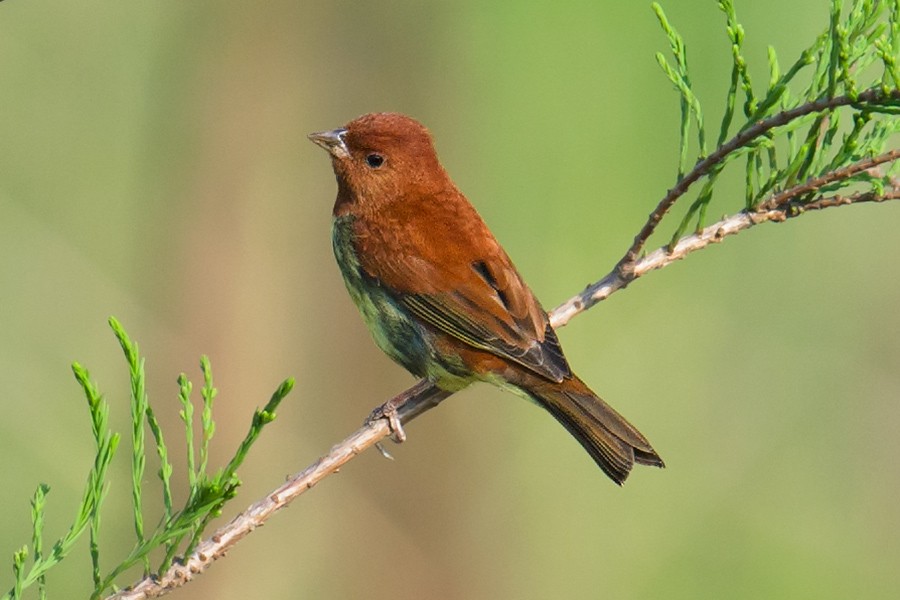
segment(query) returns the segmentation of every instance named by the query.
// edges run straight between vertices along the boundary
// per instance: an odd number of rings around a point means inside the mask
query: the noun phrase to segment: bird
[[[439,160],[430,131],[417,120],[399,113],[384,112],[364,114],[340,128],[309,134],[308,138],[329,153],[337,185],[332,222],[333,251],[347,289],[379,348],[414,375],[428,380],[444,391],[455,392],[477,381],[493,384],[536,402],[560,422],[615,484],[623,485],[634,464],[664,467],[663,461],[644,436],[573,373],[544,309],[476,210],[453,182]]]

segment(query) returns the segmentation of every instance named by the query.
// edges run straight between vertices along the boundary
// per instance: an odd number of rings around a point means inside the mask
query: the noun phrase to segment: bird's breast
[[[332,233],[334,253],[348,291],[379,347],[398,362],[401,354],[409,354],[408,350],[398,348],[402,339],[405,347],[413,346],[415,325],[403,313],[377,279],[364,272],[360,262],[354,229],[353,217],[345,216],[334,218]]]
[[[338,216],[333,221],[332,237],[334,253],[348,291],[379,348],[395,361],[417,376],[426,377],[448,388],[460,388],[469,382],[468,373],[459,373],[463,366],[454,364],[454,358],[442,355],[435,351],[433,335],[422,325],[398,302],[395,294],[378,279],[363,269],[361,265],[353,216]]]

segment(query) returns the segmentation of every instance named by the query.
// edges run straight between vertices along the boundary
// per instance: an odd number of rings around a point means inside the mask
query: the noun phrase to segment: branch
[[[805,212],[852,204],[900,199],[900,186],[880,194],[873,192],[858,193],[847,196],[835,195],[800,204],[790,199],[778,206],[758,211],[744,211],[722,219],[694,234],[682,237],[670,252],[668,247],[660,248],[637,261],[630,276],[626,277],[615,270],[599,281],[556,308],[550,315],[554,328],[564,326],[574,317],[609,297],[614,292],[625,287],[632,281],[652,271],[660,269],[680,260],[689,254],[764,222],[781,222],[799,216]]]
[[[896,181],[882,192],[871,191],[855,193],[847,196],[835,195],[802,202],[797,200],[824,185],[849,178],[855,174],[900,158],[900,150],[893,151],[867,159],[776,194],[753,211],[744,211],[725,218],[693,234],[682,237],[671,249],[665,246],[633,262],[626,275],[620,267],[622,261],[607,275],[552,311],[549,316],[554,329],[564,326],[573,318],[645,274],[660,269],[712,244],[764,222],[782,222],[810,211],[847,205],[900,199],[900,186]],[[137,600],[160,596],[189,582],[275,513],[358,455],[391,435],[388,419],[379,419],[365,425],[334,447],[326,454],[264,498],[256,502],[197,546],[195,551],[186,558],[177,562],[159,577],[147,576],[132,587],[107,597],[107,600]],[[397,397],[397,416],[405,423],[433,408],[452,394],[437,388],[428,380],[421,380]],[[676,198],[684,192],[679,186],[672,189],[641,231],[653,228],[654,215],[662,216],[668,208],[667,199],[674,194]],[[647,240],[639,234],[635,244],[639,247]]]
[[[815,192],[830,184],[849,179],[855,175],[867,171],[871,171],[880,165],[897,160],[900,156],[900,149],[895,149],[879,155],[867,158],[843,168],[835,170],[818,177],[812,178],[801,184],[788,189],[774,195],[767,201],[758,205],[757,211],[765,211],[777,208],[797,197]],[[892,180],[892,186],[897,187],[896,180]]]
[[[147,576],[133,587],[108,596],[107,600],[134,600],[157,597],[185,584],[201,573],[216,560],[221,557],[233,546],[298,496],[315,485],[326,476],[337,472],[342,465],[390,434],[390,430],[386,420],[381,419],[360,429],[335,446],[324,456],[265,497],[252,505],[226,525],[218,530],[209,538],[200,543],[192,554],[182,561],[177,561],[161,577]],[[422,387],[421,383],[412,389]]]
[[[289,478],[285,483],[238,515],[229,523],[216,531],[212,536],[198,544],[196,548],[186,559],[178,560],[161,576],[147,576],[132,587],[108,596],[106,600],[136,600],[161,596],[191,581],[242,539],[264,523],[274,514],[327,476],[338,472],[343,465],[391,434],[387,419],[379,419],[365,425],[338,444],[304,470]],[[405,404],[398,411],[398,416],[405,421],[413,418],[435,406],[450,394],[438,389],[426,380],[421,380],[416,385],[397,396],[398,401],[405,400]]]
[[[659,203],[635,238],[632,244],[617,264],[615,270],[627,278],[632,268],[637,268],[636,259],[662,219],[680,197],[684,195],[692,184],[708,174],[728,156],[735,151],[747,145],[755,139],[766,134],[775,128],[783,126],[803,116],[850,105],[858,105],[868,103],[879,104],[892,100],[900,100],[900,89],[893,89],[886,93],[880,88],[872,88],[854,96],[845,95],[817,100],[777,114],[771,117],[757,122],[744,129],[709,155],[697,162],[693,169],[674,186]]]

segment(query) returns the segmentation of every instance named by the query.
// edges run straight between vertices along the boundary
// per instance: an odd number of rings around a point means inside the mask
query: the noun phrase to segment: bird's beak
[[[308,134],[308,137],[311,141],[327,151],[333,156],[337,158],[345,158],[349,157],[349,153],[343,137],[347,130],[343,128],[333,130]]]

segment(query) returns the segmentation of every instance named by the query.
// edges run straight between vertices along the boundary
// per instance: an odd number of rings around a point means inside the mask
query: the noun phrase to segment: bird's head
[[[371,205],[374,209],[383,202],[396,201],[409,196],[431,193],[448,184],[449,180],[437,157],[430,133],[424,126],[414,119],[398,113],[370,113],[362,116],[337,129],[309,134],[309,139],[330,153],[339,188],[335,211],[351,208],[347,204]]]

